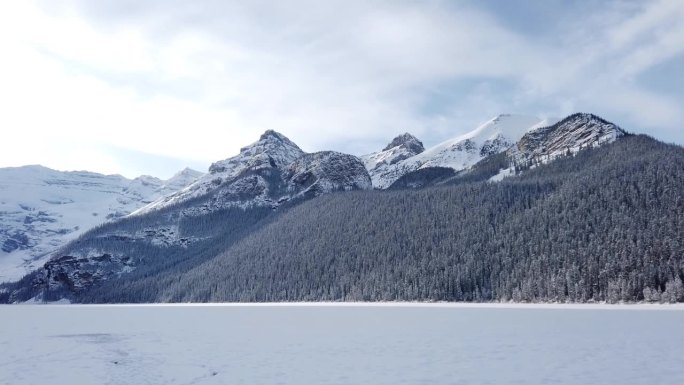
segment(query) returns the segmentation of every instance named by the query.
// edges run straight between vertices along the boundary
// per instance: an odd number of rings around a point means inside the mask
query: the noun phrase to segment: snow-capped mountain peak
[[[240,149],[240,154],[231,158],[213,163],[209,169],[210,174],[216,174],[220,173],[230,177],[238,174],[248,168],[275,167],[284,167],[305,153],[298,146],[283,135],[273,130],[268,130],[261,135],[260,140]]]
[[[412,152],[416,154],[423,152],[425,150],[423,143],[410,133],[405,133],[394,138],[382,151],[387,151],[399,146],[403,147]]]
[[[374,187],[379,188],[385,188],[383,180],[395,180],[401,176],[402,170],[396,166],[403,161],[423,152],[425,150],[422,142],[409,133],[405,133],[396,137],[381,151],[364,155],[360,157],[371,177]]]
[[[575,153],[584,148],[595,147],[612,142],[626,134],[620,127],[593,114],[587,113],[576,113],[552,124],[536,128],[526,133],[511,151],[517,163],[539,162],[544,163],[569,153]]]
[[[274,130],[270,129],[264,132],[260,137],[259,141],[266,141],[271,139],[286,143],[291,146],[297,147],[296,144],[284,135]]]
[[[441,167],[450,167],[456,169],[463,169],[471,165],[474,158],[481,158],[504,150],[512,145],[528,131],[542,122],[540,118],[522,115],[502,114],[489,120],[472,131],[441,143],[428,149],[414,160],[422,162],[420,168],[440,166]]]
[[[407,173],[420,169],[434,167],[442,167],[451,168],[457,171],[466,169],[488,156],[505,151],[512,146],[527,132],[549,122],[536,117],[511,114],[501,114],[489,120],[468,133],[450,139],[422,151],[411,151],[399,152],[389,146],[383,151],[366,155],[362,157],[372,179],[374,187],[382,189],[389,187],[392,183]]]
[[[132,215],[138,215],[182,202],[195,197],[203,195],[216,188],[225,180],[231,180],[247,170],[257,170],[267,168],[284,168],[305,153],[298,146],[282,134],[272,130],[267,130],[260,136],[259,140],[240,149],[240,153],[230,158],[213,163],[209,168],[209,173],[201,177],[184,189],[162,197],[146,206],[132,213]]]
[[[202,176],[205,173],[189,168],[185,168],[175,174],[170,178],[163,183],[167,188],[172,190],[177,191],[190,184]]]

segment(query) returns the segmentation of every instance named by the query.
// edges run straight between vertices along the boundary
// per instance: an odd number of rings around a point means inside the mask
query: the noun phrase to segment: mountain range
[[[166,181],[150,176],[143,176],[130,180],[118,175],[105,175],[89,172],[61,172],[41,166],[25,166],[13,168],[0,168],[0,282],[15,280],[44,264],[54,251],[98,224],[123,217],[161,197],[181,189],[200,177],[203,173],[185,168]]]
[[[469,133],[426,149],[421,141],[408,133],[396,137],[380,151],[358,157],[331,151],[306,153],[282,134],[269,130],[235,156],[212,164],[206,174],[185,170],[167,182],[145,176],[134,180],[88,173],[62,173],[35,166],[0,170],[0,189],[3,214],[0,230],[4,264],[36,269],[19,280],[0,286],[0,301],[17,302],[33,299],[53,300],[63,298],[81,302],[253,301],[332,300],[598,301],[683,300],[684,158],[681,147],[630,134],[614,124],[592,114],[578,113],[559,120],[500,114]],[[28,185],[37,186],[30,197],[19,192]]]

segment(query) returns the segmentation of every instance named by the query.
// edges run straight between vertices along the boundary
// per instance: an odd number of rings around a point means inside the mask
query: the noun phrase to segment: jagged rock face
[[[249,206],[253,203],[260,204],[270,204],[271,199],[267,179],[281,179],[275,175],[305,153],[285,136],[269,129],[262,135],[258,141],[241,149],[239,154],[228,159],[216,162],[210,166],[209,173],[200,178],[186,188],[173,194],[165,196],[135,212],[134,215],[140,215],[211,194],[215,195],[213,202],[206,202],[204,208],[190,210],[197,215],[207,210],[213,210],[233,206]]]
[[[106,240],[114,240],[126,242],[145,242],[155,246],[166,247],[177,246],[186,247],[200,238],[194,237],[182,237],[177,226],[167,225],[169,226],[151,226],[131,232],[115,232],[98,236],[95,238]],[[89,251],[87,255],[98,255],[98,251]]]
[[[180,209],[183,215],[199,216],[223,209],[234,207],[246,208],[259,207],[266,207],[277,208],[279,202],[287,199],[283,197],[284,184],[282,180],[281,169],[268,167],[253,170],[248,168],[243,173],[231,178],[223,179],[219,177],[212,180],[213,185],[206,194],[197,196],[192,203],[186,205],[180,202],[184,207]],[[144,215],[155,210],[151,210],[138,215]]]
[[[106,253],[100,254],[95,254],[82,257],[77,257],[69,255],[56,258],[48,261],[40,271],[33,283],[34,286],[42,288],[53,289],[64,287],[73,292],[78,292],[97,283],[121,274],[132,269],[133,265],[132,258],[125,256],[115,256]]]
[[[387,151],[393,148],[400,146],[406,148],[410,152],[415,154],[419,154],[425,150],[422,142],[412,135],[408,133],[405,133],[394,138],[382,151]]]
[[[166,226],[151,226],[140,228],[130,232],[118,231],[92,236],[102,245],[116,242],[119,246],[119,251],[107,251],[105,246],[95,248],[91,246],[76,247],[64,254],[55,256],[45,263],[32,283],[35,288],[52,290],[64,288],[72,292],[77,292],[101,282],[134,270],[143,259],[139,254],[122,252],[121,250],[129,250],[140,244],[151,245],[163,250],[168,248],[175,247],[186,249],[195,242],[204,238],[189,236],[181,236],[178,226],[170,225]]]
[[[258,141],[249,146],[242,148],[238,156],[214,163],[210,166],[209,171],[212,174],[226,174],[226,176],[233,176],[247,169],[257,169],[266,167],[281,168],[285,167],[299,157],[305,153],[299,147],[283,135],[269,129],[262,135]]]
[[[285,202],[302,197],[310,198],[327,192],[372,188],[369,175],[359,159],[350,155],[332,152],[322,152],[303,155],[284,168],[268,167],[246,170],[232,178],[223,179],[219,177],[213,180],[215,186],[206,194],[196,198],[197,203],[182,209],[183,215],[203,215],[211,212],[233,207],[247,208],[264,207],[275,209]]]
[[[183,188],[203,173],[187,169],[166,181],[148,176],[143,176],[130,180],[118,175],[105,175],[89,172],[62,172],[39,166],[26,166],[13,168],[0,168],[0,282],[15,280],[44,263],[51,253],[94,226],[122,217],[162,196]]]
[[[302,195],[315,196],[334,191],[363,190],[372,188],[372,183],[369,175],[360,159],[355,156],[329,151],[304,155],[288,166],[285,176],[288,184],[287,190],[297,196]]]
[[[282,203],[290,200],[308,191],[315,195],[331,191],[369,188],[366,183],[368,175],[363,165],[357,157],[334,152],[305,153],[295,144],[282,134],[269,130],[264,133],[257,142],[241,149],[240,154],[226,160],[214,163],[210,168],[210,173],[201,178],[187,188],[174,194],[164,197],[134,213],[140,215],[191,200],[198,203],[184,209],[184,215],[201,215],[205,213],[231,207],[267,207],[276,208]]]
[[[595,147],[612,142],[625,135],[624,131],[614,124],[592,114],[580,113],[569,116],[555,124],[533,130],[524,135],[510,152],[517,163],[533,163],[537,162],[544,163],[552,160],[560,156],[571,154],[586,148]]]

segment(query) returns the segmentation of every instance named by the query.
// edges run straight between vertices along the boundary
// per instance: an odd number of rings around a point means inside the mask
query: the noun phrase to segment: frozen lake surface
[[[114,306],[29,305],[0,307],[0,384],[118,384],[484,384],[684,384],[684,312],[681,307],[611,307],[390,306]]]

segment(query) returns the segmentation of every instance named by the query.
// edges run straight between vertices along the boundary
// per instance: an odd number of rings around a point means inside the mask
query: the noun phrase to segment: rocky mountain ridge
[[[400,138],[396,138],[382,151],[361,156],[369,171],[375,188],[385,189],[391,186],[396,180],[409,173],[422,169],[437,167],[448,168],[458,171],[466,170],[478,162],[487,157],[507,150],[517,142],[526,132],[554,123],[554,120],[546,120],[535,117],[507,114],[502,114],[486,122],[472,131],[460,136],[445,141],[427,149],[423,149],[422,143],[408,134],[416,142],[421,144],[417,151],[412,151],[403,146],[391,147]]]
[[[574,154],[583,149],[600,146],[604,144],[613,142],[626,134],[620,127],[593,114],[585,113],[578,113],[569,116],[554,124],[536,129],[528,132],[509,150],[516,163],[546,163],[560,156]]]
[[[195,199],[212,196],[187,212],[197,214],[232,207],[243,207],[268,206],[275,209],[279,204],[295,198],[306,191],[320,193],[324,193],[337,190],[364,189],[370,188],[369,178],[365,169],[356,156],[329,151],[307,154],[285,136],[273,130],[268,130],[255,142],[241,149],[239,155],[211,164],[208,173],[180,191],[167,195],[134,212],[132,215],[141,215]]]
[[[498,181],[507,176],[513,175],[522,169],[549,162],[559,157],[576,154],[580,150],[611,143],[627,134],[618,126],[593,114],[585,113],[576,113],[561,120],[555,119],[541,119],[527,116],[506,114],[497,116],[469,133],[443,142],[426,150],[411,154],[399,147],[392,147],[396,139],[382,151],[362,156],[376,189],[396,188],[395,182],[404,187],[423,187],[436,183],[448,183],[453,177],[471,172],[475,167],[484,162],[489,168],[495,163],[501,163],[501,158],[492,163],[493,157],[502,154],[509,161],[501,165],[501,169],[491,177],[491,181]],[[403,134],[415,139],[410,134]]]

